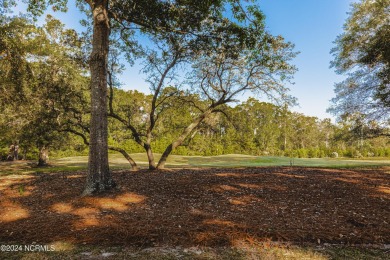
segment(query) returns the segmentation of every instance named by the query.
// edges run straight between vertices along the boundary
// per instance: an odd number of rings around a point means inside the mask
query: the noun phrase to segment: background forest
[[[175,150],[172,154],[185,155],[207,155],[238,154],[283,156],[305,158],[342,157],[384,157],[390,156],[390,148],[388,144],[388,138],[384,136],[373,136],[373,126],[361,125],[358,119],[352,117],[344,119],[335,124],[329,119],[320,119],[291,111],[287,108],[250,98],[246,101],[237,103],[234,107],[226,106],[223,113],[216,114],[204,121],[197,131],[193,132],[184,145]],[[29,123],[37,125],[33,128],[20,119],[2,125],[0,141],[1,147],[1,158],[5,160],[8,153],[8,146],[15,141],[19,142],[23,158],[36,159],[43,146],[50,151],[51,156],[56,157],[83,155],[88,155],[88,147],[79,136],[72,133],[50,127],[41,119],[42,113],[37,120]],[[154,152],[162,153],[167,145],[180,134],[182,130],[190,123],[193,117],[193,103],[173,101],[161,114],[161,118],[155,129],[153,142]],[[116,101],[113,105],[124,118],[141,128],[147,124],[152,96],[139,92],[130,90],[114,89]],[[117,120],[109,118],[109,144],[114,147],[119,147],[130,153],[141,153],[145,150],[136,143],[132,134],[127,127]],[[198,97],[195,101],[199,106],[203,101]],[[89,114],[83,114],[87,118]]]
[[[154,45],[154,49],[144,48],[130,41],[115,43],[115,38],[119,33],[114,27],[109,58],[108,84],[109,147],[110,152],[120,152],[131,162],[130,153],[148,152],[150,166],[155,167],[152,152],[185,155],[210,155],[233,154],[268,155],[308,158],[337,157],[379,157],[390,156],[390,148],[388,142],[388,130],[371,118],[366,119],[362,113],[344,113],[335,124],[329,119],[320,119],[291,111],[290,108],[296,104],[295,99],[285,95],[287,89],[275,82],[259,81],[269,89],[261,89],[266,95],[260,95],[260,100],[265,100],[269,92],[283,93],[279,99],[276,94],[271,96],[272,103],[260,101],[253,97],[239,102],[239,95],[246,90],[252,90],[250,86],[257,81],[239,82],[235,77],[252,65],[234,56],[235,62],[220,58],[219,53],[209,59],[200,57],[208,52],[207,48],[202,52],[194,53],[192,42],[181,39],[168,38],[169,44],[163,44],[160,38],[152,38],[148,45]],[[90,108],[88,60],[90,31],[80,36],[73,30],[65,29],[61,22],[48,15],[45,25],[39,27],[26,18],[14,17],[3,17],[0,29],[0,57],[1,81],[0,158],[6,160],[11,143],[19,143],[21,158],[29,159],[46,158],[49,152],[54,157],[88,155]],[[132,53],[130,59],[138,58],[144,61],[144,72],[150,85],[151,94],[122,89],[116,75],[122,72],[123,66],[118,60],[122,53]],[[269,41],[274,48],[291,52],[278,60],[277,53],[269,55],[278,61],[278,65],[266,64],[286,78],[296,69],[285,63],[295,56],[288,43],[282,43],[276,38]],[[232,86],[240,84],[245,87],[235,90]],[[189,63],[193,56],[197,57],[196,62]],[[227,83],[218,86],[218,81]]]

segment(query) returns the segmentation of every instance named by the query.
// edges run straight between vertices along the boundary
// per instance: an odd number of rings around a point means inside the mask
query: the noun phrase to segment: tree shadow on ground
[[[270,241],[288,242],[292,244],[301,245],[308,243],[333,243],[349,245],[358,244],[390,244],[390,175],[385,169],[365,170],[336,170],[284,167],[269,167],[265,168],[205,169],[188,169],[151,172],[144,170],[136,173],[125,171],[114,171],[114,177],[120,189],[95,197],[81,197],[85,179],[85,173],[44,173],[26,176],[4,176],[0,178],[0,242],[21,244],[62,242],[91,245],[153,247],[160,246],[181,246],[186,247],[201,246],[218,247],[260,243]]]

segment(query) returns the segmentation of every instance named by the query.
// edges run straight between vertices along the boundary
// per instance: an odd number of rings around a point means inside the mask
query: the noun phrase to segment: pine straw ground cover
[[[85,249],[73,253],[79,258],[89,258],[94,252],[81,252],[92,248],[132,248],[148,250],[146,259],[159,248],[172,248],[173,258],[185,257],[194,258],[208,252],[205,248],[215,250],[212,255],[222,257],[226,253],[228,258],[251,258],[252,250],[258,246],[265,250],[273,245],[283,249],[282,256],[292,253],[287,248],[315,247],[327,256],[332,254],[326,251],[327,246],[338,245],[380,249],[380,259],[390,253],[390,174],[388,168],[366,169],[331,169],[288,167],[265,167],[261,168],[249,168],[175,169],[151,172],[144,169],[138,172],[116,171],[112,174],[119,187],[115,190],[96,197],[80,197],[85,182],[85,172],[40,173],[24,176],[12,175],[0,177],[0,245],[52,245],[63,250],[77,246]],[[243,256],[241,251],[228,252],[233,248],[247,248],[247,254]],[[15,252],[0,252],[0,256],[12,257]],[[131,253],[122,253],[123,258],[131,258]],[[221,248],[226,248],[223,253],[218,253]],[[143,257],[135,254],[135,259]]]

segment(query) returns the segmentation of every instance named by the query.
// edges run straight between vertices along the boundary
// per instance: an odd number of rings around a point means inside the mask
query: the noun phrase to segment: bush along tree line
[[[254,1],[225,0],[217,1],[159,1],[80,0],[76,2],[79,8],[86,13],[89,19],[81,22],[88,30],[80,35],[49,15],[44,26],[36,26],[28,15],[17,17],[6,14],[17,2],[10,0],[3,0],[0,15],[0,86],[2,94],[0,98],[0,142],[7,147],[11,141],[18,144],[27,157],[29,150],[38,149],[40,165],[45,165],[49,149],[61,150],[65,144],[75,144],[80,152],[88,145],[89,160],[88,175],[84,195],[98,193],[115,186],[108,167],[108,151],[120,152],[136,170],[137,166],[130,153],[143,152],[147,154],[150,169],[163,168],[170,154],[213,154],[232,153],[282,155],[300,157],[385,155],[386,140],[376,136],[386,136],[387,129],[374,118],[364,120],[362,113],[341,113],[337,101],[333,111],[340,114],[340,123],[335,126],[327,120],[320,121],[288,110],[297,101],[287,93],[286,83],[290,82],[296,69],[291,63],[296,54],[291,43],[285,41],[283,37],[270,35],[265,28],[264,16]],[[133,64],[136,58],[144,64],[143,72],[150,86],[150,96],[134,91],[123,91],[117,75],[122,73],[125,63]],[[26,0],[32,20],[43,13],[49,5],[56,10],[67,11],[67,0]],[[272,103],[260,102],[253,98],[241,103],[236,100],[246,92]],[[343,60],[342,51],[334,50],[339,57],[334,66],[341,66]],[[385,86],[376,97],[386,101]],[[156,152],[163,154],[157,162],[154,156]],[[387,64],[385,59],[379,66],[380,69]],[[380,71],[378,78],[386,80]]]

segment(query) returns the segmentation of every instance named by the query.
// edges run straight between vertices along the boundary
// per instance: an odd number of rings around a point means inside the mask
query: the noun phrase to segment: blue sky
[[[305,114],[321,118],[332,117],[326,113],[326,109],[329,105],[329,100],[334,96],[333,89],[334,83],[342,80],[343,78],[335,73],[333,69],[329,68],[332,57],[330,50],[334,46],[333,42],[337,35],[341,34],[344,22],[347,18],[351,3],[358,1],[354,0],[259,0],[260,6],[266,16],[266,21],[267,27],[271,33],[281,35],[287,40],[295,44],[295,49],[301,52],[294,61],[299,70],[296,74],[294,80],[296,85],[290,86],[292,95],[298,98],[300,106],[292,109]]]
[[[295,50],[301,52],[293,62],[297,66],[299,70],[296,74],[294,80],[295,84],[290,86],[291,94],[298,98],[299,106],[291,109],[310,116],[315,116],[321,118],[333,117],[325,112],[329,104],[329,100],[334,96],[333,89],[334,83],[340,81],[344,78],[336,74],[333,69],[329,68],[332,58],[330,51],[336,36],[342,33],[342,27],[347,17],[347,13],[350,9],[350,4],[358,0],[258,0],[258,4],[266,16],[266,25],[268,30],[275,35],[282,35],[286,40],[295,44]],[[149,92],[148,86],[144,79],[145,75],[140,75],[140,66],[136,64],[133,68],[128,68],[120,78],[126,89],[135,89],[147,93]],[[70,28],[80,28],[79,22],[80,14],[72,3],[73,1],[69,0],[69,9],[68,13],[55,13],[56,17],[61,20]]]

